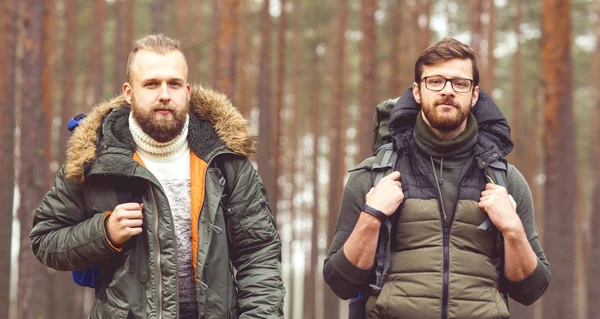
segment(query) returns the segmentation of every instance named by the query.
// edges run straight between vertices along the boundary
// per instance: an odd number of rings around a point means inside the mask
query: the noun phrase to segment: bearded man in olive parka
[[[146,44],[167,43],[173,46],[164,51],[140,48],[135,59],[129,58],[133,71],[124,87],[124,95],[94,107],[75,130],[69,142],[66,162],[57,175],[54,185],[44,198],[36,212],[30,241],[34,254],[44,264],[53,269],[67,271],[83,269],[96,264],[101,272],[100,283],[96,287],[96,298],[89,315],[92,318],[283,318],[283,300],[285,293],[281,277],[281,244],[260,178],[248,158],[254,151],[255,137],[250,132],[247,123],[223,94],[187,84],[187,66],[176,42],[161,35],[153,35],[140,40]],[[153,163],[152,156],[140,146],[152,141],[156,150],[175,145],[155,142],[162,137],[145,129],[140,116],[135,116],[148,101],[149,118],[164,124],[171,124],[181,106],[185,125],[168,138],[187,146],[180,154],[188,159],[189,167],[176,167],[165,172],[168,177],[179,169],[187,172],[187,183],[170,185],[151,171],[165,163]],[[170,195],[173,191],[179,196],[186,192],[188,200],[184,201]],[[184,212],[185,217],[176,216],[176,211]],[[190,276],[182,277],[185,268]],[[181,290],[185,282],[190,289]],[[182,294],[187,297],[184,308]],[[139,141],[143,135],[148,141]],[[122,228],[114,226],[121,221]],[[178,107],[176,99],[183,101]]]

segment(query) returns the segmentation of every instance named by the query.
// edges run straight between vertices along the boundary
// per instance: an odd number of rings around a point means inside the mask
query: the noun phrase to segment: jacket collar
[[[502,114],[498,107],[487,94],[480,87],[478,100],[471,112],[475,117],[478,126],[477,141],[475,152],[475,157],[480,168],[487,166],[492,162],[505,157],[511,152],[514,146],[510,136],[510,128],[507,121]],[[398,148],[404,148],[404,141],[411,140],[417,117],[420,111],[420,106],[415,100],[413,95],[411,86],[402,95],[393,108],[390,117],[389,129],[394,145]]]
[[[199,86],[193,86],[191,91],[190,104],[190,119],[188,139],[191,150],[201,158],[208,159],[220,150],[228,149],[235,153],[248,157],[252,156],[256,150],[256,136],[251,133],[248,123],[224,95],[210,89]],[[66,177],[80,182],[84,181],[87,169],[103,155],[110,154],[119,154],[131,157],[136,147],[128,127],[127,118],[131,108],[122,95],[107,101],[99,104],[92,109],[74,132],[68,143],[66,155],[65,170]]]

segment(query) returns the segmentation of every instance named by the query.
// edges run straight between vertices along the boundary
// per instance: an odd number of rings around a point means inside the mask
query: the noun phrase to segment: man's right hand
[[[142,231],[143,217],[142,212],[143,208],[143,204],[137,203],[124,203],[115,207],[112,213],[108,218],[107,225],[107,231],[114,244],[118,246],[124,243],[132,237],[141,233]]]
[[[388,216],[392,216],[402,202],[404,198],[400,181],[400,172],[395,171],[390,174],[382,178],[376,187],[372,187],[366,195],[366,204],[381,211]]]

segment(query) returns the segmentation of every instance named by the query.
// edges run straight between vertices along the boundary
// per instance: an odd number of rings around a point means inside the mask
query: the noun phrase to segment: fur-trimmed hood
[[[250,132],[249,124],[231,103],[226,96],[213,90],[199,86],[192,86],[190,100],[190,130],[192,130],[193,116],[202,122],[209,122],[212,130],[216,133],[216,137],[228,148],[234,152],[247,157],[252,156],[256,150],[256,136]],[[103,132],[103,124],[110,113],[119,108],[126,108],[129,113],[129,105],[122,94],[121,95],[110,100],[103,102],[92,108],[68,141],[65,166],[65,176],[69,179],[83,182],[85,174],[85,168],[97,159],[98,146],[102,138],[97,134]],[[188,139],[195,134],[190,132]],[[190,145],[191,149],[195,151],[194,145]]]

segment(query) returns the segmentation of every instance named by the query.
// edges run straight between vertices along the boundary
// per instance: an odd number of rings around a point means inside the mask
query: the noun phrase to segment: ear
[[[413,86],[412,89],[413,96],[415,100],[418,104],[421,104],[420,91],[419,85],[415,82],[413,82]]]
[[[131,105],[132,94],[132,90],[131,86],[129,82],[125,82],[123,85],[123,95],[124,95],[127,102]]]
[[[471,107],[474,107],[478,100],[479,92],[479,87],[477,86],[475,86],[473,90],[472,100],[471,105]]]
[[[187,102],[191,101],[190,100],[191,92],[191,85],[188,83],[186,83],[187,97]]]

